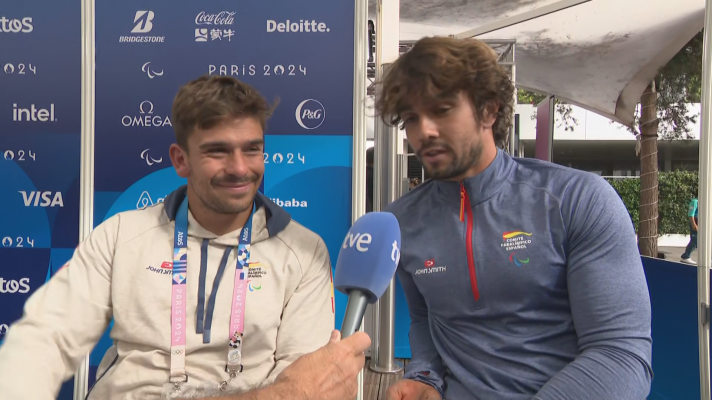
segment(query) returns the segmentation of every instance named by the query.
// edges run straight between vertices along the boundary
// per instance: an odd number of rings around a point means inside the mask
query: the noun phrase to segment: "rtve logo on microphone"
[[[366,252],[369,250],[368,246],[372,241],[372,235],[369,233],[357,233],[348,233],[342,245],[342,249],[353,248],[360,252]],[[391,256],[391,260],[396,264],[398,264],[400,257],[400,253],[397,241],[393,241],[392,246]]]

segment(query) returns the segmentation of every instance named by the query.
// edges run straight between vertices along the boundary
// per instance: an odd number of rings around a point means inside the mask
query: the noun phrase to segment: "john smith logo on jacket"
[[[500,245],[509,253],[509,261],[519,267],[530,262],[529,256],[523,255],[532,243],[531,236],[532,238],[532,233],[519,230],[514,231],[504,232],[502,235],[503,243]]]
[[[173,264],[174,263],[166,261],[161,264],[160,268],[156,268],[152,266],[149,266],[145,269],[147,270],[154,273],[164,275],[170,275],[172,274]]]
[[[415,270],[415,275],[427,274],[438,273],[442,273],[446,272],[446,266],[436,266],[436,263],[434,259],[424,261],[424,268]]]

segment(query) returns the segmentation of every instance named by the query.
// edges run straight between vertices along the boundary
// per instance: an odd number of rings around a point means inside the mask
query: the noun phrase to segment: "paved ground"
[[[665,254],[665,259],[669,261],[680,261],[680,257],[686,248],[683,247],[658,247],[658,251]],[[696,249],[692,254],[691,259],[697,261],[698,252]]]

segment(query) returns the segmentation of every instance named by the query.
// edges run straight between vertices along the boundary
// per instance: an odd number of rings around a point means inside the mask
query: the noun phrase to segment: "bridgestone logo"
[[[165,42],[165,37],[163,36],[122,36],[118,39],[120,43],[161,43]]]

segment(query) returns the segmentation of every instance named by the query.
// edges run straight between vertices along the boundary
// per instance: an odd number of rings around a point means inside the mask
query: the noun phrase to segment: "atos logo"
[[[295,115],[297,123],[303,128],[309,130],[315,129],[321,126],[325,119],[325,108],[319,101],[312,99],[308,99],[301,102],[296,109]]]
[[[0,294],[12,294],[16,293],[25,294],[30,291],[29,281],[30,282],[29,278],[23,278],[18,281],[14,280],[7,280],[0,277]]]
[[[9,19],[3,16],[4,17],[0,17],[0,33],[29,33],[33,31],[32,19],[31,17],[27,17],[20,19]]]
[[[63,207],[63,198],[61,192],[41,191],[17,191],[22,195],[25,208],[26,207]]]

